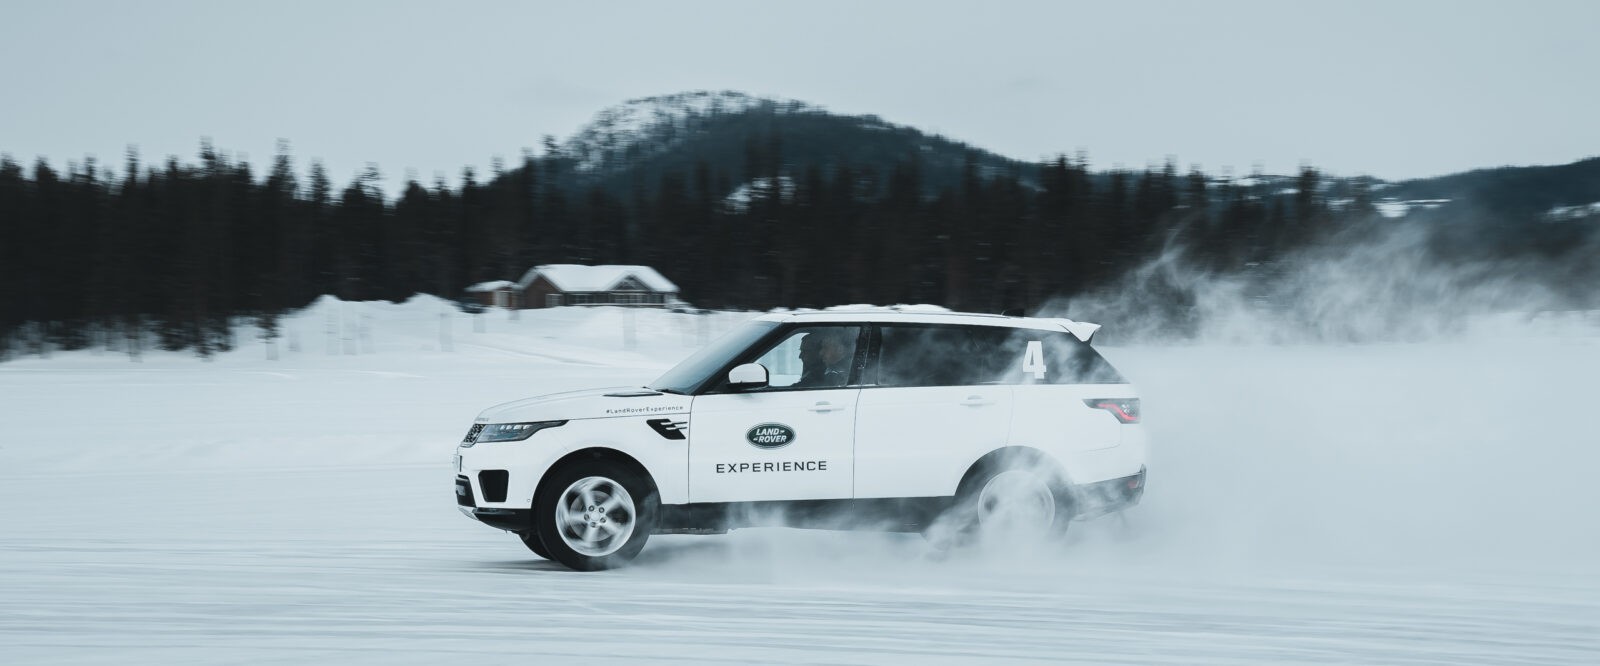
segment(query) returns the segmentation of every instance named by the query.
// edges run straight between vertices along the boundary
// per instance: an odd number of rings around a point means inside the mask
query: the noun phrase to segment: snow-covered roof
[[[865,306],[864,309],[830,309],[822,311],[771,312],[756,318],[763,321],[856,322],[947,323],[955,323],[1049,330],[1065,330],[1087,343],[1095,332],[1102,327],[1098,324],[1062,318],[1016,317],[998,314],[955,312],[936,306]]]
[[[498,280],[496,281],[489,281],[477,283],[466,288],[466,292],[491,292],[512,287],[516,284],[507,280]]]
[[[542,276],[563,292],[600,292],[613,290],[630,276],[652,291],[661,292],[678,292],[678,287],[651,267],[635,265],[610,265],[592,266],[569,264],[538,265],[528,271],[518,283],[518,287],[524,289],[538,277]]]

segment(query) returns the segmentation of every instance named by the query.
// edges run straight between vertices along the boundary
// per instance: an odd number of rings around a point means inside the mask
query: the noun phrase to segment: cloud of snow
[[[1238,275],[1221,275],[1197,268],[1185,248],[1175,246],[1093,294],[1052,300],[1038,310],[1041,316],[1062,316],[1106,325],[1100,339],[1124,342],[1193,340],[1210,343],[1341,343],[1387,341],[1420,341],[1516,331],[1534,320],[1546,328],[1576,321],[1582,327],[1585,313],[1565,312],[1566,302],[1552,291],[1541,267],[1527,260],[1449,263],[1436,260],[1430,248],[1436,237],[1417,225],[1396,225],[1352,242],[1313,247],[1270,264],[1255,265]]]

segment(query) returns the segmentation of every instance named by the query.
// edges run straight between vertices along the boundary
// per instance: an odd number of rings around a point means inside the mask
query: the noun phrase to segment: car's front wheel
[[[625,565],[641,551],[653,529],[659,501],[653,485],[646,479],[620,465],[601,460],[584,460],[560,467],[547,478],[534,502],[536,535],[552,559],[574,569],[588,571],[607,569]]]
[[[554,559],[550,555],[548,549],[545,548],[542,541],[537,532],[531,531],[517,533],[523,544],[532,552],[542,558],[548,560]]]

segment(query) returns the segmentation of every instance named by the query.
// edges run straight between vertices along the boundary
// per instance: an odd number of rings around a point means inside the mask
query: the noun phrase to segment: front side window
[[[796,329],[751,361],[765,366],[769,374],[768,390],[842,387],[851,384],[857,353],[857,344],[861,330],[861,326],[809,326]]]

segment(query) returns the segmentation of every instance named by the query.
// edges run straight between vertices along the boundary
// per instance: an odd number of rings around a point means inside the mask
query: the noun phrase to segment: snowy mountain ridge
[[[602,171],[621,160],[638,158],[669,151],[694,131],[693,120],[705,117],[765,110],[778,114],[815,113],[825,112],[822,107],[791,99],[755,96],[737,91],[707,91],[701,90],[632,99],[598,112],[590,123],[581,128],[562,144],[561,153],[576,160],[576,169],[581,172]]]
[[[652,189],[664,170],[686,173],[697,160],[730,167],[737,174],[745,142],[777,139],[785,166],[846,164],[886,172],[907,154],[921,155],[923,174],[932,190],[957,182],[963,163],[976,154],[978,172],[987,178],[1017,172],[1025,186],[1037,186],[1037,163],[1018,160],[871,115],[839,115],[811,102],[728,90],[699,90],[631,99],[602,111],[548,154],[567,161],[571,174],[627,192],[636,186]],[[1564,165],[1492,168],[1428,178],[1391,182],[1366,175],[1321,174],[1317,190],[1329,199],[1341,203],[1354,198],[1353,189],[1366,189],[1381,215],[1388,218],[1456,219],[1487,210],[1498,218],[1528,221],[1581,221],[1595,218],[1589,203],[1600,199],[1595,173],[1600,172],[1600,157]],[[1234,173],[1227,169],[1207,178],[1211,187],[1237,187],[1245,198],[1289,195],[1297,186],[1297,174]],[[772,185],[745,178],[721,194],[740,189],[726,204],[737,207],[743,199]],[[1151,162],[1145,169],[1158,171],[1162,165]],[[1106,178],[1110,171],[1099,171],[1095,177]]]

